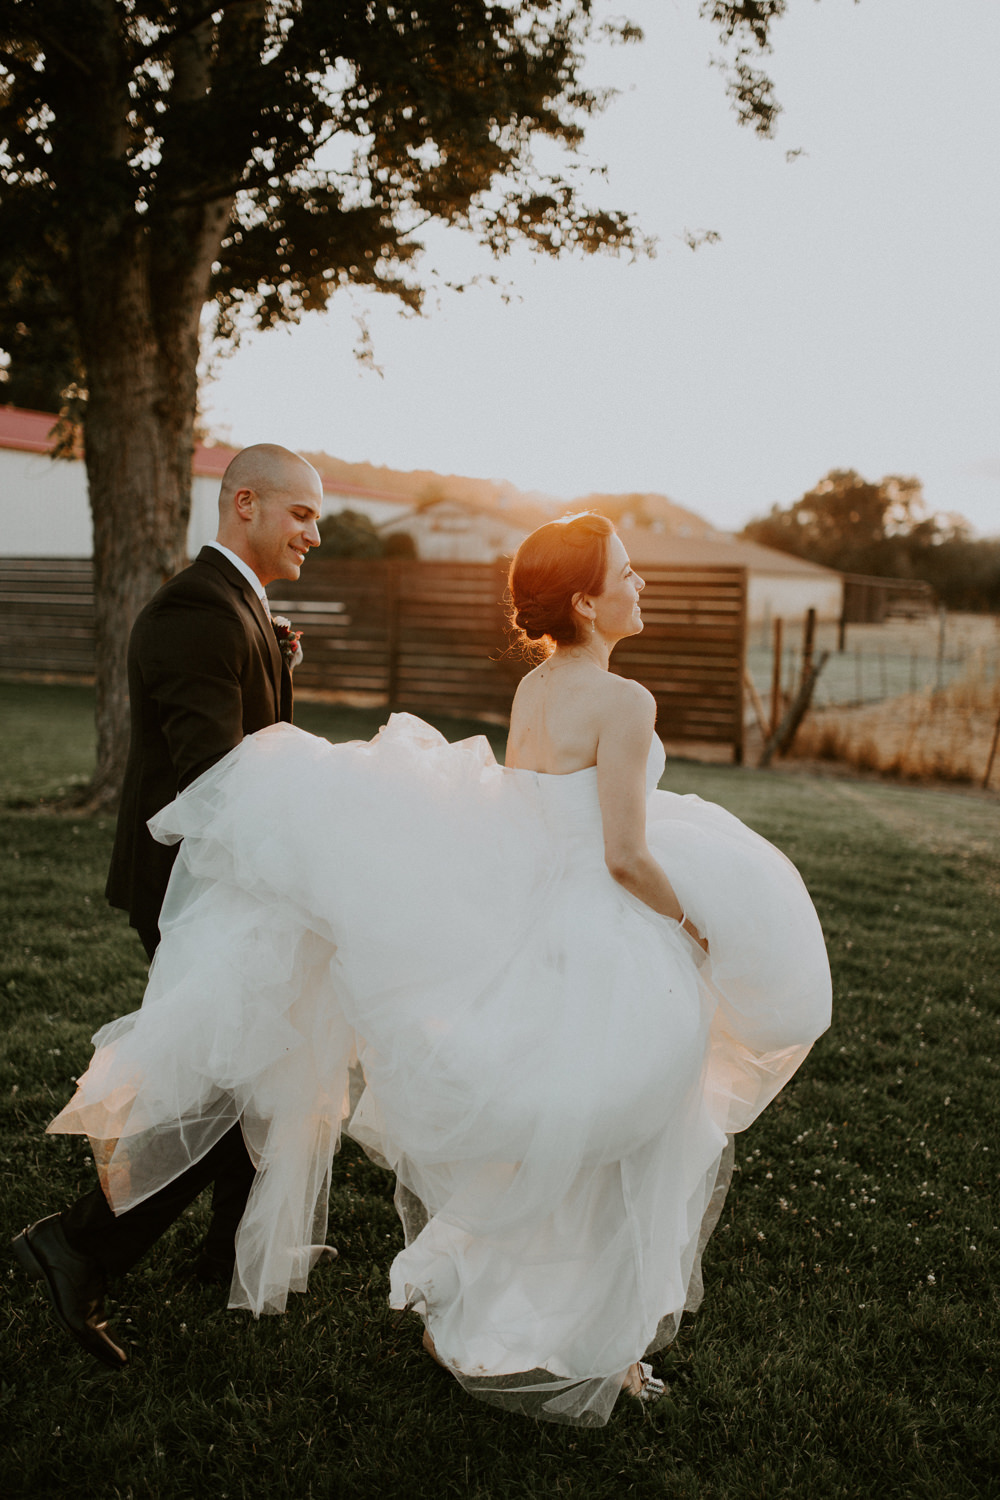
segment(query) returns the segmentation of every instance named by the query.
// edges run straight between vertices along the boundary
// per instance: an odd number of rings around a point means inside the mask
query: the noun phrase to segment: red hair
[[[575,594],[598,595],[603,592],[608,568],[609,539],[615,530],[609,519],[594,512],[584,512],[542,525],[524,539],[512,560],[508,578],[509,620],[525,642],[548,640],[554,645],[574,645],[579,638],[580,626],[572,604]]]

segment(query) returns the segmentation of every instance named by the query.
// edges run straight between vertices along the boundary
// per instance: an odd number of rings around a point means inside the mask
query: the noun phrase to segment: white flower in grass
[[[928,1285],[932,1286],[936,1286],[936,1275],[932,1272],[928,1272],[926,1278]]]

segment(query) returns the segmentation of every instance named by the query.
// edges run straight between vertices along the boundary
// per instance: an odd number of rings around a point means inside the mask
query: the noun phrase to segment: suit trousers
[[[213,1184],[212,1217],[202,1248],[205,1257],[223,1267],[233,1263],[235,1235],[254,1180],[255,1170],[238,1123],[230,1129],[207,1154],[173,1181],[141,1203],[116,1217],[98,1185],[62,1212],[61,1221],[69,1246],[99,1263],[106,1272],[117,1275],[132,1267],[205,1188]]]
[[[170,1183],[133,1208],[116,1217],[98,1185],[61,1212],[62,1228],[71,1247],[97,1262],[107,1273],[120,1274],[132,1267],[205,1188],[213,1185],[212,1217],[201,1251],[206,1258],[224,1268],[233,1262],[235,1236],[256,1174],[238,1122],[198,1161]],[[151,960],[159,940],[159,931],[138,931]]]

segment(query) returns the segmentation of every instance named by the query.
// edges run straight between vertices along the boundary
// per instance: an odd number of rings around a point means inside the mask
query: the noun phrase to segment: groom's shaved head
[[[263,586],[278,578],[294,580],[309,549],[320,542],[318,523],[323,503],[323,485],[317,470],[302,457],[279,445],[257,444],[240,451],[231,461],[223,476],[219,501],[219,526],[216,540],[250,566]]]
[[[295,453],[279,445],[263,443],[245,448],[232,459],[223,476],[219,500],[220,517],[228,514],[234,497],[240,490],[250,490],[265,500],[273,494],[286,494],[293,488],[318,477],[312,465]]]

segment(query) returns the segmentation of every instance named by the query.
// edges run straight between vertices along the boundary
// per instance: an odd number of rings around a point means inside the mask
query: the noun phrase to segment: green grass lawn
[[[204,1226],[204,1206],[195,1207],[117,1289],[112,1322],[132,1351],[128,1372],[115,1375],[90,1362],[55,1328],[44,1296],[7,1261],[0,1402],[4,1431],[0,1492],[6,1497],[208,1497],[540,1497],[773,1500],[777,1497],[981,1497],[1000,1494],[997,1285],[1000,1082],[1000,808],[996,801],[855,782],[672,762],[663,784],[721,802],[783,848],[800,867],[824,922],[835,978],[835,1024],[779,1099],[737,1144],[739,1171],[705,1261],[706,1301],[654,1366],[671,1389],[652,1409],[622,1400],[607,1428],[591,1432],[534,1423],[473,1402],[420,1351],[417,1319],[396,1320],[386,1309],[388,1263],[400,1240],[388,1178],[349,1145],[336,1166],[329,1235],[341,1254],[280,1317],[255,1322],[188,1278],[185,1263]],[[140,1003],[145,969],[137,938],[102,898],[112,822],[50,812],[41,799],[85,779],[93,758],[92,699],[87,689],[0,684],[0,988],[5,1026],[0,1068],[0,1163],[8,1237],[92,1184],[89,1151],[80,1139],[42,1134],[87,1063],[95,1027]],[[368,737],[381,717],[304,704],[299,723],[332,738]],[[473,729],[442,725],[453,738]]]

